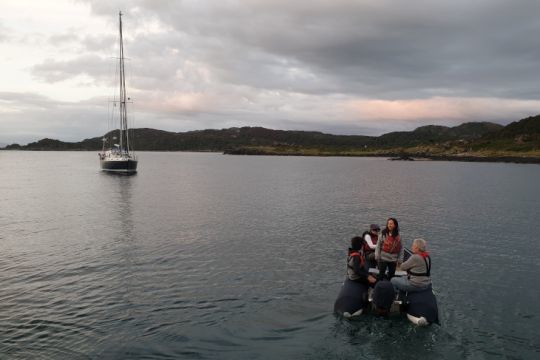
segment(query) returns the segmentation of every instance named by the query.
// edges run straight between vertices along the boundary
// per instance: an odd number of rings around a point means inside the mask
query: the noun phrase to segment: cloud
[[[0,97],[0,115],[2,130],[0,137],[0,143],[26,143],[46,137],[68,141],[80,141],[87,134],[97,134],[100,127],[104,129],[107,125],[101,125],[97,120],[107,115],[103,107],[91,101],[77,103],[59,102],[38,94],[30,93],[19,93],[1,92]],[[106,132],[102,130],[98,132]]]
[[[333,133],[378,134],[394,130],[411,130],[426,123],[451,124],[467,121],[496,121],[504,124],[538,112],[537,85],[540,21],[540,2],[529,0],[428,1],[414,0],[403,2],[384,0],[331,0],[295,1],[275,0],[217,1],[79,0],[68,5],[76,7],[81,20],[61,22],[61,5],[56,4],[53,31],[48,31],[46,11],[32,19],[38,23],[29,30],[10,27],[9,37],[0,38],[5,53],[25,61],[22,76],[11,75],[0,89],[4,100],[0,100],[0,122],[3,136],[16,128],[16,121],[33,124],[24,129],[42,128],[32,122],[39,118],[48,123],[61,135],[73,140],[96,135],[107,100],[95,98],[98,93],[114,94],[118,8],[123,11],[128,91],[137,112],[137,125],[175,131],[184,131],[211,127],[248,126],[325,131]],[[64,130],[55,118],[66,122]]]
[[[391,0],[375,2],[369,1],[333,1],[287,2],[283,1],[207,2],[184,1],[180,2],[160,2],[159,6],[143,1],[134,2],[137,16],[147,14],[165,27],[173,29],[179,34],[188,34],[192,42],[178,45],[187,45],[186,56],[197,62],[205,62],[223,80],[265,89],[275,89],[319,93],[346,93],[385,98],[426,97],[438,96],[442,92],[457,96],[535,97],[535,82],[530,76],[540,52],[536,35],[540,29],[540,22],[535,15],[540,9],[540,3],[532,1],[521,1],[517,4],[499,0],[439,2],[411,1],[401,7]],[[113,5],[108,2],[92,2],[92,9],[98,13],[108,12]],[[289,82],[292,69],[309,76]]]
[[[425,123],[457,124],[470,121],[490,121],[502,123],[507,123],[536,112],[540,109],[540,100],[522,100],[491,98],[455,98],[435,97],[430,99],[380,100],[362,99],[349,101],[346,105],[348,117],[352,119],[367,120],[375,122],[382,121]]]
[[[146,82],[152,77],[166,86],[174,75],[183,72],[182,63],[203,64],[214,81],[226,84],[244,85],[256,88],[318,94],[344,94],[385,99],[428,98],[435,96],[525,98],[536,98],[536,80],[531,78],[530,73],[537,70],[536,60],[540,55],[540,47],[535,35],[540,29],[540,21],[534,16],[540,9],[540,3],[524,0],[515,5],[499,0],[439,2],[411,1],[399,7],[395,1],[313,1],[309,2],[261,1],[229,2],[170,1],[150,2],[141,0],[130,2],[125,11],[124,23],[133,35],[128,35],[127,52],[144,63]],[[127,3],[116,1],[90,1],[92,12],[113,21],[118,8]],[[103,45],[103,41],[94,36],[93,42]]]
[[[53,83],[70,79],[83,75],[87,75],[92,81],[99,82],[111,83],[111,74],[106,71],[111,68],[110,61],[95,55],[84,55],[73,59],[60,61],[52,59],[46,59],[43,63],[36,65],[32,68],[32,74],[40,80]]]

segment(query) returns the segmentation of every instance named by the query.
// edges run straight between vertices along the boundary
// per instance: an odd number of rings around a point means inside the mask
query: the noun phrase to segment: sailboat
[[[119,124],[118,137],[114,136],[111,141],[105,137],[103,140],[103,149],[99,154],[101,170],[109,172],[134,173],[137,171],[138,160],[130,144],[130,140],[128,128],[127,108],[126,106],[129,99],[126,92],[123,39],[122,26],[122,12],[119,12],[119,90],[119,99],[113,103],[115,108],[119,110]],[[114,143],[117,139],[119,143]],[[114,134],[116,131],[108,134]]]

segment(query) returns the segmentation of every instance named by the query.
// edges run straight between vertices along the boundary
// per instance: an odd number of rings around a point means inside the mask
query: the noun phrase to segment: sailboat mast
[[[125,70],[125,60],[123,42],[123,35],[122,12],[119,10],[119,52],[117,74],[115,82],[119,80],[119,96],[118,100],[114,96],[114,108],[112,112],[112,120],[120,122],[119,133],[119,139],[118,143],[111,144],[108,150],[105,150],[105,145],[106,139],[104,139],[104,146],[102,152],[99,153],[100,163],[101,170],[113,173],[116,172],[129,174],[133,174],[137,172],[137,167],[138,161],[135,153],[131,152],[128,124],[127,107],[127,103],[130,99],[127,96]],[[112,133],[116,133],[115,129]]]
[[[129,141],[128,137],[127,114],[127,100],[125,78],[124,52],[123,45],[122,18],[122,14],[123,13],[119,12],[119,53],[119,65],[120,87],[120,148],[122,151],[125,150],[129,152]]]

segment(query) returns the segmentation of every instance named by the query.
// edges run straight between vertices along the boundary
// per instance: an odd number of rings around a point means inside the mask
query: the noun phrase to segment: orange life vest
[[[347,263],[349,264],[351,259],[356,256],[358,256],[362,267],[365,265],[365,259],[364,255],[357,250],[350,250],[348,256],[348,258]],[[351,268],[353,267],[351,265],[347,265]]]

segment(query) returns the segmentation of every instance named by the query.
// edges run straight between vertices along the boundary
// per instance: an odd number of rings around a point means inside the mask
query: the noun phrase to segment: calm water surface
[[[115,176],[99,172],[97,153],[75,152],[0,152],[0,358],[131,359],[276,359],[280,358],[313,359],[375,358],[386,359],[540,359],[540,284],[540,244],[537,226],[540,213],[539,165],[442,162],[390,162],[385,159],[292,157],[248,157],[201,153],[140,153],[139,173],[134,176]],[[346,249],[351,236],[360,234],[370,222],[383,223],[389,215],[398,218],[405,243],[421,235],[428,240],[433,259],[432,277],[440,308],[441,326],[415,328],[404,318],[379,319],[369,315],[356,322],[342,321],[332,314],[333,303],[344,277]]]

